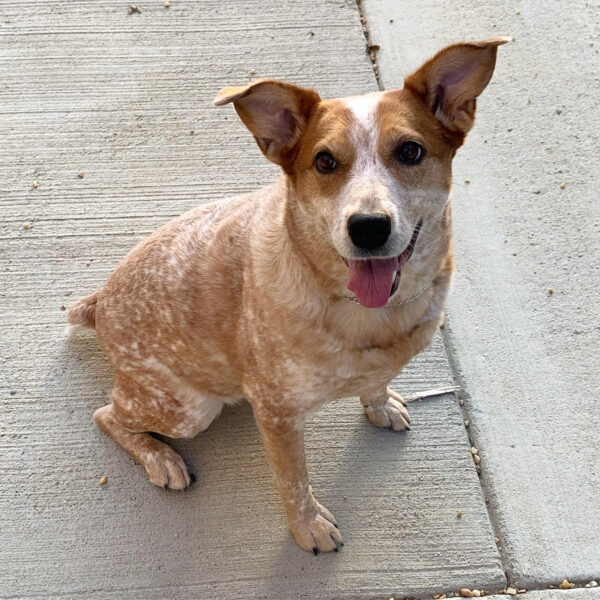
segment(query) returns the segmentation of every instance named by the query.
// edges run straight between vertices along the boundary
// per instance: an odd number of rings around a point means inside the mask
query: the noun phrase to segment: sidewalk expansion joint
[[[434,600],[444,600],[452,598],[475,598],[491,596],[505,596],[509,598],[513,596],[522,596],[532,592],[550,592],[548,591],[561,592],[576,589],[595,589],[600,592],[600,585],[597,578],[588,582],[574,583],[565,578],[562,582],[555,584],[550,584],[545,587],[519,588],[508,586],[505,588],[493,591],[488,589],[466,588],[462,588],[456,591],[448,591],[441,593],[436,593],[431,596],[423,596],[423,599],[431,597]],[[408,597],[403,600],[409,600]]]
[[[370,59],[377,84],[380,91],[384,89],[381,81],[379,67],[377,60],[377,53],[380,49],[379,45],[373,43],[371,37],[368,25],[366,14],[362,5],[362,0],[356,0],[357,7],[363,32],[365,38],[366,46],[365,50]]]
[[[484,500],[495,541],[497,545],[508,588],[512,587],[510,574],[507,566],[509,562],[507,552],[502,542],[502,536],[495,510],[488,495],[489,486],[487,482],[485,467],[485,462],[481,460],[479,453],[479,447],[471,426],[472,418],[470,403],[471,397],[466,391],[467,387],[461,371],[448,327],[444,325],[441,329],[443,343],[451,373],[460,390],[457,394],[458,401],[461,411],[473,458],[474,463],[484,496]]]

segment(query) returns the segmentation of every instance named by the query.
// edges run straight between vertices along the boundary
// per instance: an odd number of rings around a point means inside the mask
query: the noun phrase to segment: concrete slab
[[[375,87],[354,2],[192,2],[172,0],[169,10],[160,2],[138,2],[141,13],[127,14],[127,2],[23,2],[3,5],[0,128],[3,150],[0,203],[0,401],[0,596],[6,598],[66,596],[72,598],[354,598],[423,595],[431,589],[454,589],[465,585],[494,588],[505,582],[457,403],[451,394],[413,405],[414,429],[406,435],[377,430],[366,422],[355,400],[335,403],[314,418],[306,438],[313,484],[320,498],[337,514],[347,542],[340,554],[315,557],[299,550],[291,540],[248,406],[231,409],[202,437],[176,444],[198,474],[198,484],[186,494],[167,493],[150,485],[141,469],[91,422],[92,411],[107,402],[112,373],[92,334],[67,341],[62,335],[66,315],[62,307],[100,286],[125,252],[142,236],[175,215],[202,201],[254,188],[276,176],[232,111],[212,109],[211,99],[220,87],[268,74],[315,86],[326,96],[367,91]],[[440,341],[405,372],[399,388],[410,393],[451,382]]]
[[[464,39],[478,39],[500,34],[514,35],[517,41],[500,49],[496,75],[480,100],[476,125],[455,163],[454,214],[458,271],[448,308],[447,330],[461,379],[472,399],[466,403],[473,424],[472,432],[480,449],[486,488],[503,542],[503,557],[512,582],[527,588],[568,578],[578,580],[600,576],[600,462],[598,389],[600,312],[599,305],[600,206],[597,199],[600,138],[595,123],[600,122],[598,66],[598,3],[567,4],[552,0],[542,7],[534,1],[511,3],[464,1],[390,2],[364,0],[373,43],[381,45],[378,60],[385,87],[401,86],[403,76],[444,45]]]
[[[69,375],[48,378],[45,397],[36,397],[30,390],[9,412],[3,440],[4,472],[0,576],[2,597],[53,597],[60,594],[90,598],[352,598],[429,595],[431,591],[477,585],[496,589],[505,585],[489,526],[453,396],[431,399],[414,407],[415,429],[406,437],[369,427],[352,400],[335,403],[315,418],[306,437],[312,483],[318,495],[335,513],[347,542],[340,554],[315,557],[298,549],[290,537],[248,406],[227,411],[203,437],[174,444],[199,477],[195,487],[182,495],[152,488],[141,468],[96,430],[89,417],[103,391],[97,384],[82,387],[83,398],[74,389],[62,399]],[[70,359],[82,354],[95,362],[92,340],[83,340]],[[98,479],[107,475],[108,483],[100,487]],[[35,404],[37,409],[26,412],[25,404]]]

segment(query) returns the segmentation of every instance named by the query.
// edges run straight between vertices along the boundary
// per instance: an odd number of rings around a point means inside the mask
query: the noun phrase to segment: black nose
[[[390,217],[382,213],[366,214],[357,213],[350,216],[347,223],[348,232],[352,241],[357,247],[371,250],[382,246],[387,240],[391,231],[391,221]]]

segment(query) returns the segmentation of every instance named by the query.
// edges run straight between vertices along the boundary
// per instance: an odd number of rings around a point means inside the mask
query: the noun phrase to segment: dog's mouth
[[[386,258],[354,259],[345,260],[349,268],[349,279],[347,288],[353,292],[361,305],[368,308],[378,308],[384,306],[392,295],[397,291],[400,281],[401,271],[413,253],[422,224],[422,218],[417,224],[414,230],[409,244],[401,254],[395,257]]]

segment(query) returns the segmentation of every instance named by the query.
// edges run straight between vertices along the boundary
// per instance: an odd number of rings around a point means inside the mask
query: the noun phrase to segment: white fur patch
[[[343,100],[346,105],[351,111],[356,120],[352,127],[352,137],[355,145],[356,153],[356,158],[353,170],[356,172],[363,172],[370,167],[374,167],[378,157],[377,148],[377,144],[379,133],[379,126],[376,119],[376,108],[382,96],[382,92],[376,92],[367,95],[347,97]]]
[[[141,362],[145,367],[166,377],[170,384],[172,393],[176,396],[181,404],[182,421],[169,432],[168,436],[190,438],[205,430],[220,413],[225,403],[231,403],[237,399],[216,397],[200,392],[176,375],[153,355]],[[154,395],[158,396],[163,392],[156,390]]]
[[[80,324],[67,324],[64,331],[65,335],[69,336],[69,337],[73,335],[79,331],[84,329],[88,329],[89,328],[85,326]]]
[[[347,97],[342,100],[353,113],[358,122],[368,129],[374,125],[375,110],[382,96],[382,92],[376,92],[364,95]]]
[[[380,125],[377,119],[377,108],[383,96],[383,92],[376,92],[368,95],[349,97],[342,100],[354,116],[354,121],[350,126],[350,134],[355,148],[355,159],[350,172],[350,177],[336,199],[338,211],[333,233],[334,244],[342,256],[352,257],[355,249],[347,233],[347,220],[352,213],[386,213],[392,218],[392,233],[389,244],[391,251],[398,254],[405,248],[412,230],[401,211],[402,206],[407,193],[384,164],[378,150],[378,145],[380,134]]]

